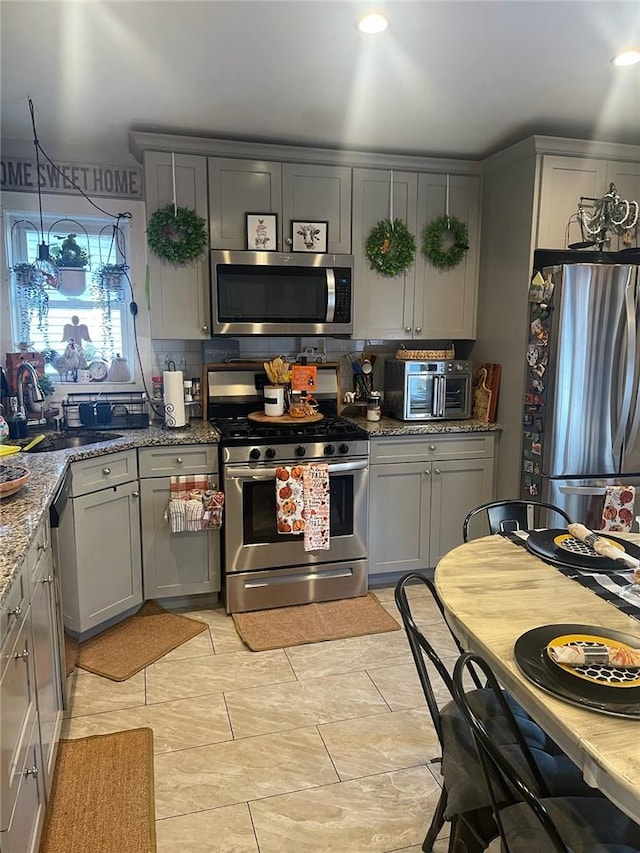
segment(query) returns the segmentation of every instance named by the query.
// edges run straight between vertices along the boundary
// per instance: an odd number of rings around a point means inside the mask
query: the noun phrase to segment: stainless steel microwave
[[[470,418],[472,403],[472,362],[462,360],[424,361],[414,361],[398,359],[388,359],[385,364],[384,397],[385,411],[402,420],[441,420]]]
[[[211,302],[213,334],[246,335],[349,335],[353,330],[353,259],[352,255],[213,250],[211,254]]]

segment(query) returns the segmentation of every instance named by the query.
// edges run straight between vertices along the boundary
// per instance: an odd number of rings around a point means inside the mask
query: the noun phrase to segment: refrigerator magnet
[[[537,455],[541,455],[541,443],[539,442],[532,442],[531,450],[533,454]]]
[[[527,362],[532,368],[537,364],[539,356],[538,350],[536,346],[529,346],[527,350],[526,357]]]

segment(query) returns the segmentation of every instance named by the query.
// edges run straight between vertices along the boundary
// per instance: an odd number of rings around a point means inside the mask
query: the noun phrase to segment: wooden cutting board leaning
[[[501,365],[493,363],[479,363],[476,367],[474,375],[474,392],[473,417],[484,423],[494,423],[496,419],[501,373]]]

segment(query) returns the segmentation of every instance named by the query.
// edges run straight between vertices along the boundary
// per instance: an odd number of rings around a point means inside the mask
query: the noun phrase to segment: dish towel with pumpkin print
[[[275,482],[276,514],[276,523],[278,534],[303,534],[305,527],[304,498],[303,487],[303,466],[280,466],[276,468]]]
[[[213,488],[208,475],[188,475],[172,476],[170,483],[170,498],[165,516],[168,521],[172,533],[193,532],[209,528],[220,528],[222,523],[222,516],[224,501],[224,494]]]
[[[634,517],[635,486],[616,485],[614,486],[607,486],[605,496],[601,523],[599,529],[614,532],[630,532]]]
[[[329,483],[328,465],[324,463],[313,463],[303,466],[281,466],[276,469],[276,519],[278,534],[304,534],[304,551],[325,550],[330,548]]]

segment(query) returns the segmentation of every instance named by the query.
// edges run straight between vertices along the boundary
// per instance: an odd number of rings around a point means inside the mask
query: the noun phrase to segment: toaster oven
[[[464,360],[414,361],[399,359],[388,359],[385,364],[385,375],[384,390],[385,412],[403,421],[464,419],[471,417],[473,377],[472,362]]]

